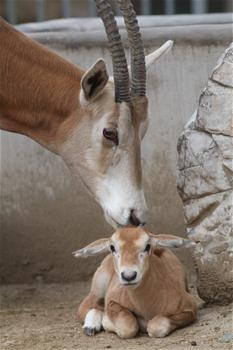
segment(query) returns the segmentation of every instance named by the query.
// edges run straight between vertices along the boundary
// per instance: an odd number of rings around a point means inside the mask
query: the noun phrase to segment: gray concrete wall
[[[113,231],[104,220],[101,210],[91,197],[86,193],[78,179],[74,179],[60,159],[24,136],[1,132],[1,253],[0,276],[5,283],[31,282],[36,280],[53,281],[69,281],[89,277],[96,267],[96,259],[76,260],[72,258],[71,252],[96,238],[109,235]],[[192,16],[192,24],[177,27],[175,22],[163,27],[147,27],[142,30],[147,54],[151,52],[168,39],[176,40],[173,50],[150,70],[148,76],[148,89],[150,105],[150,126],[142,147],[142,155],[145,189],[149,210],[148,227],[154,232],[163,232],[184,235],[184,224],[182,206],[176,190],[177,141],[185,123],[196,108],[199,96],[217,59],[231,41],[231,25],[228,18],[223,24],[194,24]],[[97,58],[102,57],[106,60],[111,72],[111,62],[106,46],[105,34],[100,29],[79,33],[77,22],[75,29],[67,31],[35,33],[29,35],[44,43],[69,60],[85,68],[89,67]],[[189,254],[181,254],[181,258],[188,266],[192,263]]]

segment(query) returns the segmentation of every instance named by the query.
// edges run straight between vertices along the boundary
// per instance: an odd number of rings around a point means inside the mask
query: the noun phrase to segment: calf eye
[[[111,244],[110,247],[111,252],[114,253],[116,251],[114,245]]]
[[[103,136],[107,139],[114,142],[116,146],[117,145],[119,144],[118,136],[118,133],[116,128],[104,128],[103,131]]]
[[[144,251],[146,252],[150,252],[149,251],[151,247],[151,245],[149,244],[147,244]]]

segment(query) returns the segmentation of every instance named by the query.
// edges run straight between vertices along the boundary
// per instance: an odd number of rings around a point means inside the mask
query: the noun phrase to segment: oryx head
[[[195,242],[177,236],[161,234],[159,235],[155,235],[149,232],[144,227],[124,227],[126,228],[117,229],[113,235],[109,238],[102,238],[73,253],[75,257],[84,257],[97,255],[106,252],[111,252],[114,263],[115,271],[121,284],[125,286],[136,287],[140,284],[149,268],[151,263],[155,263],[153,256],[156,248],[169,248],[190,247],[195,246]]]
[[[107,220],[113,227],[130,224],[137,225],[145,223],[146,206],[142,184],[140,145],[147,129],[148,119],[148,103],[146,95],[146,65],[142,41],[134,9],[130,1],[117,0],[125,21],[131,54],[131,81],[130,79],[125,54],[113,12],[108,0],[96,0],[97,10],[104,23],[109,43],[109,48],[112,56],[113,68],[113,79],[108,76],[104,60],[98,60],[89,70],[85,72],[81,80],[79,120],[69,136],[63,151],[64,157],[69,165],[77,170],[84,183],[102,207]],[[148,65],[171,47],[172,42],[168,42],[161,48],[149,56]]]

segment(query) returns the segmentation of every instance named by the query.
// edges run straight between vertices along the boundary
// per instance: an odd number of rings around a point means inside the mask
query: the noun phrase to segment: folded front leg
[[[83,300],[83,301],[80,305],[78,311],[78,317],[80,321],[83,325],[83,330],[86,335],[92,336],[99,332],[101,332],[100,331],[102,327],[102,320],[104,308],[104,304],[99,300],[95,294],[91,293]]]
[[[116,333],[120,338],[133,338],[138,333],[139,327],[138,323],[136,319],[132,313],[127,309],[123,307],[119,304],[113,301],[111,301],[107,304],[103,318],[103,328],[107,331]]]
[[[105,297],[106,292],[111,276],[111,270],[106,268],[107,259],[106,259],[97,270],[94,275],[90,292],[80,305],[78,311],[78,316],[79,320],[83,325],[83,330],[86,335],[92,336],[101,331],[102,327],[102,321],[104,309]]]
[[[148,335],[151,337],[164,337],[168,335],[172,330],[171,327],[171,323],[168,317],[162,316],[163,315],[158,315],[148,322],[147,329]]]
[[[150,337],[164,337],[176,329],[179,328],[183,327],[193,322],[195,318],[195,313],[192,309],[187,311],[181,312],[176,314],[167,316],[159,315],[155,316],[153,319],[149,321],[147,327],[147,331]]]

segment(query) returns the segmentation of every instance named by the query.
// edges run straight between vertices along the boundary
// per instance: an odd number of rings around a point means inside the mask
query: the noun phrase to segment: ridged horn
[[[128,34],[129,44],[131,55],[131,72],[132,76],[131,85],[131,96],[146,96],[146,71],[144,49],[143,44],[136,15],[132,4],[130,0],[117,0],[125,22],[126,28]]]
[[[98,14],[101,18],[103,22],[108,39],[109,49],[111,53],[112,59],[113,69],[113,73],[115,88],[115,101],[118,102],[130,102],[129,83],[129,75],[128,70],[127,63],[124,50],[119,32],[112,8],[108,1],[109,0],[95,0]]]

